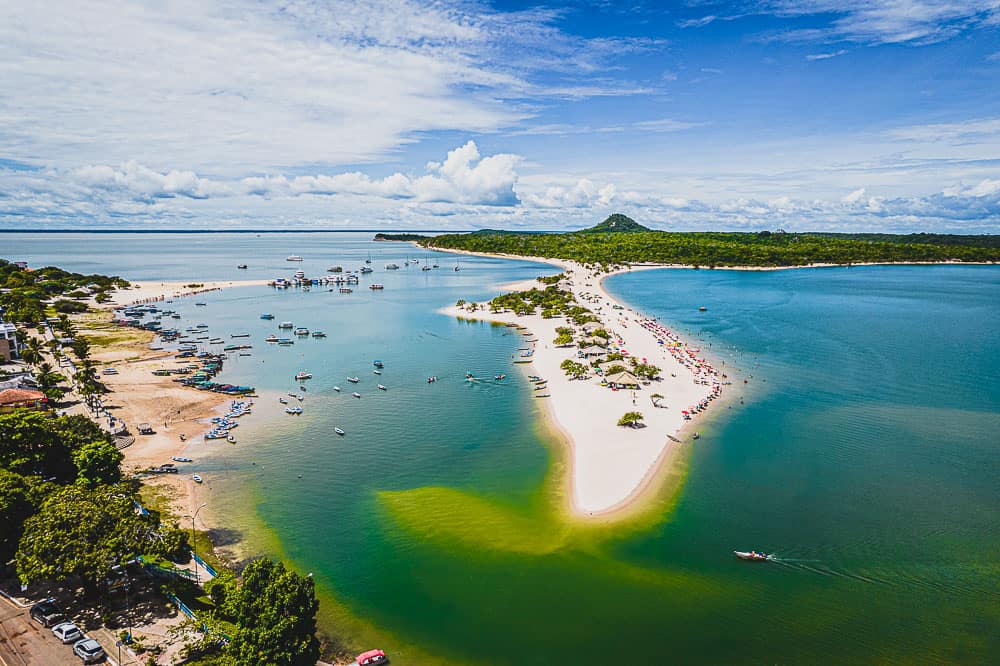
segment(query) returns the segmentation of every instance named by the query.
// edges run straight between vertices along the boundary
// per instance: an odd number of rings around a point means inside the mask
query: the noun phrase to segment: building
[[[5,322],[0,317],[0,362],[8,362],[19,357],[19,346],[16,337],[16,327],[14,324]]]
[[[628,388],[635,389],[639,388],[640,383],[637,377],[630,373],[631,372],[624,371],[607,376],[605,379],[608,385],[614,388]]]
[[[577,353],[578,357],[583,358],[600,357],[608,354],[607,350],[601,347],[594,345],[596,346],[590,346],[579,349]]]
[[[40,410],[48,408],[47,399],[43,392],[26,389],[5,389],[0,392],[0,413],[6,413],[21,408]]]

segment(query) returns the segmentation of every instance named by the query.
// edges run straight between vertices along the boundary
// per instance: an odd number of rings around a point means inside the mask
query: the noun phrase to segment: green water
[[[484,297],[494,284],[547,271],[531,264],[468,260],[461,272],[376,276],[388,284],[385,294],[275,293],[265,289],[233,290],[205,297],[207,308],[178,303],[188,321],[207,321],[214,332],[249,330],[256,340],[273,326],[255,319],[261,310],[329,333],[330,339],[257,350],[228,364],[224,379],[257,384],[266,394],[239,432],[238,446],[204,445],[196,463],[206,479],[206,496],[251,549],[284,556],[316,577],[323,600],[321,626],[354,648],[382,646],[398,664],[457,663],[505,664],[708,663],[991,663],[1000,652],[1000,270],[990,267],[897,267],[743,273],[724,271],[652,271],[614,277],[607,286],[622,299],[698,338],[717,358],[754,376],[703,432],[680,472],[681,489],[633,521],[608,525],[575,524],[561,517],[561,455],[540,430],[526,383],[508,364],[519,342],[506,328],[456,322],[433,311],[459,297]],[[276,396],[292,389],[291,374],[302,367],[313,372],[301,418],[280,414]],[[322,264],[339,255],[363,256],[369,245],[359,239],[314,240]],[[284,254],[307,251],[284,238],[253,248],[278,271]],[[176,271],[190,264],[179,247],[169,262],[154,262],[149,277],[197,277]],[[751,564],[736,561],[731,550],[751,548],[776,552],[779,563]],[[466,370],[485,376],[507,371],[503,384],[462,382]],[[362,400],[350,398],[346,375],[359,374]],[[387,362],[381,380],[370,373],[373,357]],[[224,250],[226,265],[244,249]]]

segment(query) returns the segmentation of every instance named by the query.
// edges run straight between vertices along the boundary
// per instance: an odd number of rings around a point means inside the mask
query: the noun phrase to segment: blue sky
[[[618,210],[656,228],[1000,232],[1000,0],[776,0],[757,2],[616,2],[596,0],[562,4],[379,0],[362,4],[340,0],[177,0],[168,4],[96,0],[90,2],[6,3],[0,15],[0,227],[128,226],[165,228],[242,226],[405,228],[578,228]]]

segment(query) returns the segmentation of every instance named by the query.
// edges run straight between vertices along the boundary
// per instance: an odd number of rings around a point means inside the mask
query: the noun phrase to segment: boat
[[[338,427],[334,428],[336,434],[337,434],[341,436],[345,435],[345,431]]]
[[[179,462],[190,463],[194,460],[188,457],[178,456],[174,456],[170,459],[176,462]]]
[[[365,261],[366,264],[371,264],[372,262],[371,255],[369,252],[366,260]]]
[[[279,397],[279,403],[284,404],[288,404],[288,400],[283,397]]]
[[[397,270],[401,267],[394,263],[390,263],[385,266],[386,270]]]
[[[285,346],[294,344],[294,340],[287,338],[280,338],[276,341],[278,345],[285,345]]]
[[[233,435],[229,435],[227,438],[227,441],[232,444],[234,444],[236,443],[236,439]]]
[[[196,302],[195,305],[198,306],[207,306],[207,303],[205,302]]]
[[[333,390],[337,392],[341,392],[341,388],[339,386],[335,386],[334,385]]]
[[[260,315],[260,319],[265,320],[272,320],[276,317],[273,314],[269,313],[263,313]]]
[[[773,556],[762,552],[754,551],[734,551],[734,555],[741,560],[752,561],[767,561],[772,560]]]
[[[384,362],[380,360],[375,360],[374,359],[373,364],[376,368],[383,368],[384,366]]]
[[[303,257],[296,255],[291,255],[286,258],[286,261],[295,262],[299,262],[303,261]]]
[[[356,377],[347,377],[347,381],[351,382],[352,383],[357,383],[360,381],[359,377],[355,376]]]
[[[456,272],[460,271],[460,266],[458,261],[456,261],[456,264],[453,270]]]
[[[702,306],[697,309],[701,312],[703,312],[707,311],[707,307],[703,306]]]
[[[378,389],[383,391],[387,391],[387,389],[384,385],[380,384],[378,384],[377,387]]]
[[[372,649],[357,655],[355,659],[356,666],[380,666],[389,663],[389,660],[384,651],[380,649]]]
[[[494,376],[494,380],[499,381],[505,379],[506,375],[504,374],[499,374]]]
[[[357,398],[361,398],[361,394],[357,392],[353,392],[355,393],[352,393],[352,396]]]
[[[278,342],[279,338],[275,335],[274,334],[270,334],[265,338],[265,342],[272,343]]]
[[[437,377],[436,376],[432,376],[427,378],[427,383],[433,383],[437,381]]]
[[[299,381],[312,378],[312,374],[306,371],[299,371],[294,378],[297,381]]]
[[[299,415],[303,413],[302,407],[297,406],[295,407],[286,407],[284,411],[288,414]]]
[[[421,270],[424,271],[430,271],[431,269],[431,267],[425,264],[425,265],[421,267]]]
[[[312,333],[312,337],[315,338],[323,338],[327,337],[325,333],[322,331],[313,331]]]
[[[197,474],[193,474],[192,476],[192,480],[199,484],[203,483],[203,479]]]
[[[692,434],[692,439],[696,440],[700,438],[700,434],[696,432]]]
[[[340,266],[334,266],[329,268],[328,267],[327,271],[333,273],[341,273],[344,269]]]
[[[294,328],[294,324],[290,321],[282,321],[278,326],[279,329],[292,329]]]
[[[382,371],[376,369],[376,370],[373,371],[373,374],[380,375],[382,374]]]
[[[294,330],[294,334],[297,336],[307,336],[309,335],[309,331],[307,328],[301,327]]]
[[[339,290],[340,293],[352,293],[353,291],[351,288],[343,287],[342,286]]]
[[[371,285],[368,287],[372,290],[384,290],[384,285],[377,283]]]
[[[236,267],[239,269],[246,269],[248,268],[247,264],[240,264]]]

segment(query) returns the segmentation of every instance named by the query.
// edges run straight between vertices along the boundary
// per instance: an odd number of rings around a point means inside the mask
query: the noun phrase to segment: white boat
[[[176,462],[181,462],[188,463],[193,462],[193,459],[187,457],[179,456],[174,456],[170,459]]]
[[[367,266],[362,266],[360,270],[360,272],[365,274],[373,272],[373,271],[374,270]]]
[[[304,396],[300,394],[298,394],[294,397],[301,402],[304,398]]]
[[[282,397],[279,397],[279,403],[284,404],[288,404],[288,400]]]
[[[296,255],[291,255],[286,258],[286,261],[299,262],[303,261],[303,257]]]
[[[762,552],[754,551],[734,551],[734,555],[741,560],[754,561],[770,561],[774,556]]]
[[[341,388],[338,386],[334,386],[333,389],[334,391],[339,392],[341,391]]]
[[[345,431],[338,427],[335,427],[335,433],[342,436],[345,435]]]
[[[356,376],[354,377],[347,377],[347,381],[351,382],[352,383],[359,383],[360,379]]]
[[[376,283],[369,286],[370,290],[384,290],[384,285]]]
[[[309,335],[309,331],[307,328],[301,327],[294,330],[294,334],[297,336],[307,336]]]
[[[279,329],[292,329],[294,328],[294,324],[290,321],[282,321],[278,326]]]
[[[378,389],[383,391],[387,391],[387,389],[384,385],[380,384],[378,384],[377,387]]]
[[[306,371],[299,371],[294,377],[296,381],[299,381],[312,378],[312,374]]]
[[[192,476],[192,480],[199,484],[203,483],[203,479],[197,474],[193,474]]]
[[[276,335],[272,334],[270,335],[269,335],[265,338],[265,342],[271,343],[275,343],[278,342],[278,338]]]
[[[355,392],[351,394],[354,396],[352,397],[361,398],[361,394],[356,392]]]
[[[374,370],[373,373],[373,374],[380,375],[382,374],[382,371],[378,370]]]
[[[297,406],[295,407],[285,407],[285,413],[290,414],[298,415],[303,413],[302,407]]]

